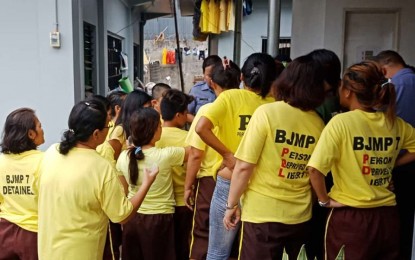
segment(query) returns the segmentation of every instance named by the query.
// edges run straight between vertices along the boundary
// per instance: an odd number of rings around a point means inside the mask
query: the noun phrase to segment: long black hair
[[[129,158],[129,170],[130,182],[135,185],[137,185],[139,171],[137,163],[137,160],[144,160],[144,154],[142,150],[142,146],[149,144],[153,138],[160,124],[160,116],[158,112],[152,108],[143,108],[133,112],[130,118],[130,130],[129,128],[130,135],[129,139],[133,146],[130,147],[128,152]]]
[[[82,101],[76,104],[72,109],[70,113],[68,121],[68,125],[69,129],[64,132],[61,140],[59,148],[59,152],[64,155],[68,153],[79,141],[83,142],[87,141],[96,129],[102,130],[106,126],[107,116],[107,112],[103,104],[96,100],[91,100],[87,101]]]
[[[271,85],[276,78],[276,65],[273,58],[269,55],[264,53],[253,53],[248,57],[244,63],[241,71],[244,78],[243,80],[246,86],[258,92],[261,97],[264,98],[268,95],[271,87]]]

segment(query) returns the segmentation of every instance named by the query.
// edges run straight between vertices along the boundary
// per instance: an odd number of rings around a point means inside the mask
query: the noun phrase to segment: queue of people
[[[5,122],[0,147],[0,259],[172,259],[219,260],[234,257],[241,259],[281,259],[285,255],[294,260],[305,247],[309,259],[335,259],[340,250],[350,259],[390,259],[405,260],[411,257],[414,211],[412,182],[415,175],[415,113],[411,106],[415,103],[415,69],[405,63],[402,57],[394,51],[382,51],[374,60],[357,63],[346,69],[341,79],[340,60],[334,52],[321,48],[294,59],[283,70],[271,56],[256,52],[247,58],[241,69],[231,61],[212,55],[203,60],[204,82],[197,84],[189,95],[160,83],[153,88],[152,96],[137,89],[130,93],[112,92],[106,97],[94,96],[75,104],[68,117],[68,125],[59,142],[42,152],[37,149],[45,140],[40,120],[31,108],[20,108],[10,113]],[[193,121],[188,131],[184,130],[188,121]]]

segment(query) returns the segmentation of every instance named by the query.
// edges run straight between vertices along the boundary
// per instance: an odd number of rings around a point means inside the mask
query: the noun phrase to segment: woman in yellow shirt
[[[38,214],[38,190],[39,166],[43,157],[43,153],[37,150],[38,146],[44,143],[44,133],[40,122],[32,109],[28,108],[21,108],[12,112],[7,116],[1,141],[0,168],[0,259],[23,259],[34,260],[38,259],[37,248]]]
[[[237,160],[231,182],[229,196],[226,202],[226,212],[223,223],[228,230],[233,230],[238,225],[240,217],[239,200],[243,194],[241,203],[242,211],[242,226],[240,252],[240,259],[282,259],[284,248],[291,259],[296,259],[302,245],[307,243],[310,232],[310,221],[312,212],[311,193],[311,187],[306,169],[306,165],[316,144],[324,125],[322,120],[314,109],[323,103],[325,94],[324,74],[321,65],[310,56],[309,55],[299,57],[290,63],[273,85],[274,96],[278,101],[259,107],[252,116],[246,132],[235,154]]]
[[[212,198],[209,219],[210,224],[209,231],[209,242],[207,259],[227,259],[230,253],[233,241],[236,235],[237,230],[228,231],[223,228],[222,221],[226,208],[226,202],[229,189],[232,172],[235,162],[234,154],[244,134],[250,119],[255,110],[261,105],[275,101],[273,97],[269,96],[270,87],[276,76],[276,65],[272,57],[267,54],[261,53],[255,53],[250,55],[244,63],[241,76],[244,83],[244,89],[233,89],[223,92],[212,104],[207,110],[205,115],[200,118],[196,126],[196,131],[204,142],[213,148],[222,156],[223,161],[218,161],[217,170],[222,162],[224,168],[217,173],[217,180],[215,190]],[[215,127],[219,128],[217,136],[214,135],[212,129]]]
[[[71,111],[68,122],[69,130],[64,132],[61,143],[53,145],[46,151],[40,170],[39,212],[39,224],[38,241],[39,259],[83,259],[87,260],[96,259],[102,259],[109,219],[115,223],[126,223],[141,204],[146,194],[154,180],[158,169],[144,171],[143,183],[136,195],[127,200],[118,177],[111,163],[99,155],[95,148],[105,140],[108,130],[109,117],[103,105],[99,101],[92,100],[87,102],[81,102],[75,105]]]
[[[326,259],[334,259],[343,245],[348,258],[357,260],[362,259],[404,259],[399,256],[399,221],[396,203],[395,195],[389,188],[393,167],[402,163],[412,161],[415,156],[415,129],[410,125],[395,115],[396,98],[394,86],[383,75],[381,67],[373,61],[365,61],[349,67],[344,74],[339,92],[341,105],[348,108],[350,112],[340,114],[334,117],[325,128],[308,164],[311,183],[317,195],[320,206],[332,208],[328,217],[326,227],[325,249]],[[331,170],[333,177],[334,185],[328,194],[325,186],[324,177]]]

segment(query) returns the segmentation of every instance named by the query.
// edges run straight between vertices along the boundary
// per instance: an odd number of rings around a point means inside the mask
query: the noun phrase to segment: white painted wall
[[[253,11],[251,15],[243,17],[242,28],[241,57],[241,63],[251,54],[255,52],[261,52],[262,46],[262,37],[267,37],[268,9],[268,0],[257,0],[253,2]],[[292,4],[292,0],[281,0],[281,12],[280,37],[291,37]],[[218,36],[218,55],[221,56],[233,57],[233,42],[234,32],[229,32],[227,33],[223,33]]]
[[[413,12],[415,9],[415,1],[411,0],[397,0],[393,1],[387,0],[338,0],[334,1],[330,0],[293,0],[293,12],[292,41],[291,57],[297,57],[318,48],[325,48],[330,49],[337,53],[342,61],[343,60],[344,30],[344,18],[345,10],[358,10],[371,8],[374,9],[399,9],[400,11],[398,46],[397,50],[404,58],[407,63],[411,64],[415,64],[415,48],[412,47],[415,40],[415,21]]]
[[[44,150],[51,144],[59,141],[63,129],[67,128],[67,118],[70,110],[74,104],[73,55],[72,28],[72,1],[58,1],[59,27],[61,34],[62,47],[58,50],[49,46],[49,33],[54,30],[55,16],[55,0],[20,0],[18,1],[3,1],[0,10],[0,33],[1,37],[0,46],[0,73],[1,83],[0,106],[0,128],[3,132],[5,118],[11,111],[20,107],[29,107],[35,109],[44,129],[46,142],[40,149]]]
[[[99,0],[82,0],[83,18],[84,21],[90,24],[97,26],[98,24],[98,8],[97,1]]]

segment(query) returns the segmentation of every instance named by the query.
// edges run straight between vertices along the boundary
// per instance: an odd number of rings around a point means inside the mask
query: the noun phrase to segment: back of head
[[[254,53],[249,56],[244,63],[242,70],[243,79],[245,86],[250,88],[256,92],[259,92],[259,95],[264,98],[268,95],[272,83],[276,78],[276,65],[273,58],[269,55],[264,53]]]
[[[163,98],[160,105],[162,118],[166,121],[170,121],[174,119],[176,113],[184,113],[187,109],[188,104],[192,102],[193,101],[193,97],[186,94],[180,91],[175,89],[171,89],[164,93]]]
[[[381,52],[373,58],[382,65],[396,65],[405,66],[406,64],[402,57],[396,52],[392,50],[386,50]]]
[[[205,69],[210,66],[220,64],[222,64],[222,59],[217,55],[211,55],[204,59],[202,66],[203,72],[205,72]]]
[[[379,64],[374,61],[364,61],[353,65],[346,70],[342,80],[342,87],[350,90],[355,93],[357,99],[361,106],[367,109],[386,110],[389,121],[393,124],[395,118],[396,100],[396,93],[393,84],[391,83],[384,77],[382,69]]]
[[[325,97],[323,69],[320,63],[316,61],[309,55],[301,56],[292,61],[273,84],[273,93],[276,100],[282,100],[299,109],[306,111],[314,109],[323,103]]]
[[[95,101],[101,102],[107,111],[111,109],[111,106],[109,100],[105,97],[104,96],[95,94],[90,97],[89,97],[84,101],[88,101],[86,102],[93,100],[97,100]]]
[[[323,68],[324,79],[331,87],[334,93],[337,93],[341,79],[341,63],[338,57],[333,51],[325,49],[318,49],[308,53],[313,59],[321,64]]]
[[[241,71],[239,67],[234,63],[231,61],[229,61],[229,64],[225,66],[221,65],[216,66],[213,68],[212,75],[212,81],[221,87],[223,90],[239,88]]]
[[[127,94],[125,92],[121,91],[111,91],[107,97],[108,101],[109,100],[111,108],[111,116],[114,117],[115,115],[115,106],[122,107],[124,100]]]
[[[79,142],[85,142],[88,140],[95,130],[102,130],[106,125],[108,115],[106,110],[102,103],[96,100],[91,100],[87,101],[82,101],[76,104],[72,109],[70,113],[68,121],[68,125],[69,129],[64,132],[59,148],[60,153],[65,155]]]
[[[129,131],[131,134],[129,139],[133,146],[129,148],[128,154],[130,159],[129,164],[129,172],[131,184],[132,183],[136,185],[137,183],[139,171],[138,169],[136,160],[140,160],[144,159],[144,154],[142,151],[142,146],[149,144],[153,138],[160,124],[160,116],[158,112],[152,108],[143,108],[133,112],[130,118]]]
[[[129,121],[130,117],[134,111],[136,111],[142,108],[147,105],[151,105],[150,104],[152,97],[145,92],[140,90],[134,90],[127,95],[124,101],[121,112],[121,116],[117,119],[116,125],[117,125],[121,124],[123,127],[127,137],[129,136]]]
[[[171,89],[171,88],[168,84],[162,83],[158,83],[154,85],[152,89],[152,97],[153,99],[157,99],[161,98],[166,91]]]
[[[33,140],[29,138],[29,130],[36,130],[36,116],[34,110],[27,108],[20,108],[12,112],[7,116],[2,137],[1,148],[1,152],[7,154],[19,154],[31,150],[36,149],[36,146]]]

